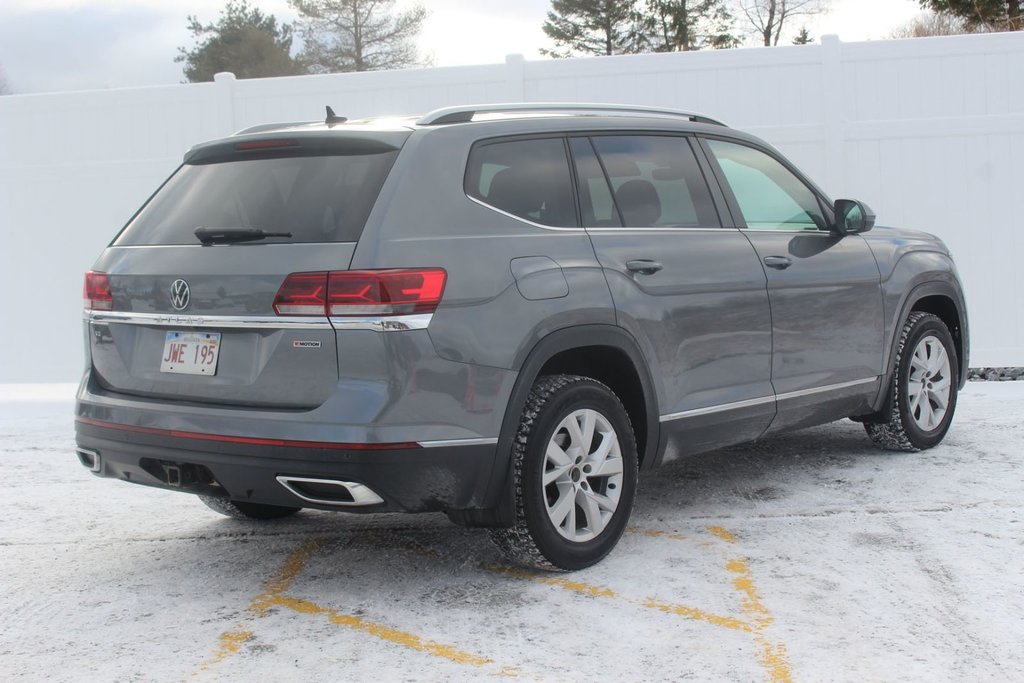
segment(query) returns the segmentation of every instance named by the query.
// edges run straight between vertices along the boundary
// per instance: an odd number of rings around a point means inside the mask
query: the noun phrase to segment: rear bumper
[[[416,444],[374,445],[373,450],[364,450],[358,445],[283,441],[279,444],[248,443],[232,438],[180,434],[80,419],[76,424],[76,445],[86,454],[84,464],[97,475],[160,488],[225,497],[261,504],[354,512],[418,512],[490,508],[486,495],[497,449],[493,443],[443,444],[423,449]],[[278,477],[341,481],[366,487],[384,502],[358,505],[339,498],[331,502],[310,502],[325,498],[319,493],[286,486]]]

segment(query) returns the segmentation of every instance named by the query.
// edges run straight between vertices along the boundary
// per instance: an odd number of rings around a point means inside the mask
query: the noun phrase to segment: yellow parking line
[[[648,608],[698,621],[702,621],[731,630],[747,632],[752,632],[753,628],[743,620],[736,618],[717,615],[684,605],[661,602],[648,597],[641,604]]]
[[[698,611],[694,614],[689,613],[690,607],[663,605],[650,601],[648,606],[697,619],[702,619],[723,627],[749,632],[761,650],[758,656],[759,661],[766,670],[772,683],[791,683],[792,676],[785,645],[771,641],[765,634],[766,629],[774,623],[774,618],[761,599],[746,559],[732,559],[727,561],[726,568],[733,575],[732,586],[742,596],[740,606],[746,620],[723,617],[709,619]],[[731,545],[738,543],[735,534],[721,526],[711,526],[706,529],[711,534]],[[676,532],[661,532],[657,530],[632,527],[629,530],[654,538],[666,538],[682,540]]]
[[[262,592],[251,600],[247,608],[255,617],[264,616],[268,607],[268,601],[289,589],[295,578],[305,567],[312,556],[323,544],[322,539],[314,539],[306,542],[289,556],[279,572],[263,583]],[[208,670],[225,659],[237,653],[245,643],[252,637],[253,633],[240,627],[234,630],[227,630],[220,634],[218,641],[218,647],[210,659],[203,663],[193,676]]]
[[[311,558],[324,544],[323,539],[315,539],[306,542],[290,555],[279,572],[264,583],[262,592],[251,601],[249,609],[259,616],[263,615],[274,598],[288,590],[299,573],[303,571]]]
[[[219,642],[218,649],[210,659],[202,665],[200,669],[192,675],[195,675],[212,667],[228,657],[238,652],[244,643],[248,641],[254,634],[250,631],[225,631],[219,637]]]
[[[266,616],[272,607],[283,607],[302,614],[325,615],[332,624],[363,632],[383,640],[460,664],[481,667],[495,664],[493,660],[461,651],[451,646],[423,639],[416,635],[318,605],[312,602],[284,595],[291,587],[295,579],[306,567],[311,558],[325,544],[321,538],[305,542],[289,556],[278,573],[264,582],[261,592],[251,600],[247,610],[256,618]],[[225,631],[220,635],[218,649],[193,675],[206,671],[237,652],[253,635],[253,631],[238,629]],[[518,668],[505,666],[497,670],[497,674],[507,677],[516,677],[519,673]]]
[[[501,574],[548,585],[570,591],[594,597],[614,598],[618,597],[612,589],[563,578],[556,575],[543,574],[525,569],[481,563],[478,567],[483,570],[492,573]]]
[[[330,623],[346,628],[363,632],[378,638],[407,648],[436,656],[460,664],[482,667],[493,664],[493,660],[461,651],[453,647],[433,641],[425,640],[414,634],[369,621],[357,616],[347,614],[306,600],[278,594],[267,601],[269,606],[281,606],[302,614],[326,616]]]
[[[668,538],[674,540],[688,540],[686,536],[680,533],[647,528],[643,528],[635,526],[627,527],[627,531],[645,536],[651,538]]]
[[[755,640],[761,648],[759,659],[768,672],[772,683],[789,683],[792,679],[786,648],[783,644],[771,642],[763,632],[774,622],[774,618],[762,601],[746,560],[736,559],[727,562],[727,570],[734,574],[733,587],[744,596],[741,602],[741,608],[750,620],[753,626]]]

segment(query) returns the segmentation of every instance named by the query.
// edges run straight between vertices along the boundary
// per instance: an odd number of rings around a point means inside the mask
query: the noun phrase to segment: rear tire
[[[935,315],[922,312],[912,312],[902,328],[891,385],[888,404],[891,408],[883,421],[865,421],[865,429],[872,440],[884,449],[911,452],[931,448],[941,442],[949,428],[956,408],[959,380],[958,359],[952,337],[945,323]]]
[[[301,508],[286,507],[232,500],[213,496],[199,495],[200,500],[212,510],[231,518],[247,520],[264,520],[284,518],[293,515],[301,510]]]
[[[512,528],[491,529],[491,539],[512,562],[543,569],[578,570],[597,563],[615,547],[627,524],[635,496],[638,456],[633,430],[623,405],[608,387],[590,378],[568,375],[542,376],[531,389],[512,448],[516,519]]]

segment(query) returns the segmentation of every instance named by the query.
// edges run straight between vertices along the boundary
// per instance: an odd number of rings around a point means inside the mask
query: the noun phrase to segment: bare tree
[[[985,29],[970,25],[965,19],[950,14],[931,12],[924,13],[892,31],[888,37],[895,39],[957,35],[984,31]]]
[[[746,17],[755,35],[762,41],[764,46],[778,45],[786,27],[792,24],[794,19],[801,17],[807,17],[827,11],[830,0],[738,0],[739,14]]]
[[[404,11],[395,11],[395,0],[288,0],[300,15],[299,24],[305,47],[298,58],[304,62],[311,73],[324,73],[397,69],[421,65],[415,40],[428,13],[422,5],[417,4]]]

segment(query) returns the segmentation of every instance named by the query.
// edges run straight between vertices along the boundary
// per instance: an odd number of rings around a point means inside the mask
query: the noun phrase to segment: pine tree
[[[720,49],[734,47],[740,42],[732,33],[733,18],[726,5],[724,0],[647,0],[644,16],[645,42],[653,51],[658,52],[699,50],[707,47]]]
[[[285,76],[303,73],[304,69],[290,55],[292,42],[291,27],[286,24],[278,25],[276,18],[248,5],[246,0],[230,0],[222,10],[219,22],[203,25],[192,15],[187,17],[189,30],[198,44],[190,50],[180,47],[175,61],[184,63],[183,72],[189,82],[212,81],[216,72],[229,71],[242,78]]]
[[[312,73],[351,72],[405,68],[421,64],[415,42],[428,12],[419,4],[397,13],[394,8],[395,0],[289,0],[290,5],[299,12],[304,48],[299,57]]]
[[[643,51],[642,27],[643,19],[636,5],[636,0],[619,1],[613,0],[552,0],[551,9],[543,26],[544,31],[558,47],[552,50],[544,49],[541,53],[556,57],[567,57],[580,54],[587,55],[608,55],[634,53]]]
[[[1015,31],[1024,30],[1024,0],[919,0],[921,6],[939,13],[961,18],[972,28],[981,28],[989,30],[1006,30]]]
[[[795,45],[805,45],[810,44],[814,42],[814,40],[811,36],[806,26],[803,26],[797,36],[793,39],[792,43]]]

